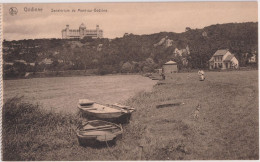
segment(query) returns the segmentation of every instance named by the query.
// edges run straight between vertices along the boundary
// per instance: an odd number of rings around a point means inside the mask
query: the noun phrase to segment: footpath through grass
[[[123,138],[117,141],[115,146],[99,148],[81,147],[78,145],[75,130],[81,119],[75,115],[57,114],[50,112],[41,110],[36,106],[20,102],[15,99],[7,101],[3,109],[3,160],[176,160],[181,159],[188,160],[213,159],[211,160],[226,159],[259,159],[258,83],[258,71],[233,71],[229,72],[210,72],[206,73],[206,80],[201,83],[196,73],[180,73],[168,78],[160,84],[155,86],[152,92],[143,92],[128,100],[126,104],[134,107],[138,110],[133,113],[131,121],[129,124],[123,126],[124,129]],[[172,103],[185,103],[180,105],[176,105],[160,108],[155,107],[160,104],[170,104]],[[199,111],[195,109],[200,105]]]

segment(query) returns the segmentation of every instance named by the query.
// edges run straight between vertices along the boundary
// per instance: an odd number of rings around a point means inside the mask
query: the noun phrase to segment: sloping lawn
[[[143,92],[128,100],[125,104],[135,107],[137,111],[133,113],[132,118],[129,124],[123,125],[124,131],[122,139],[118,140],[115,146],[106,146],[99,148],[83,147],[79,146],[75,134],[75,129],[81,120],[77,115],[61,114],[42,110],[36,106],[15,99],[7,101],[4,106],[3,121],[3,160],[176,160],[180,159],[189,160],[194,160],[209,159],[213,160],[242,159],[259,159],[259,124],[258,117],[259,111],[258,106],[258,71],[233,71],[229,72],[207,72],[205,81],[200,81],[196,73],[179,73],[166,78],[166,80],[155,86],[152,92]],[[169,106],[157,108],[158,105],[169,104]]]

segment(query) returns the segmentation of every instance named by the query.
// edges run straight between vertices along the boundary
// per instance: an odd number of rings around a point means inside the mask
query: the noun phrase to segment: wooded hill
[[[4,73],[12,75],[28,71],[32,72],[48,70],[56,71],[71,70],[76,70],[97,69],[99,74],[126,72],[151,72],[160,67],[167,61],[172,60],[176,61],[181,69],[190,68],[208,68],[208,61],[217,49],[229,49],[236,56],[240,63],[240,66],[247,66],[249,57],[254,53],[258,56],[258,23],[249,22],[247,23],[238,23],[220,24],[208,26],[202,29],[191,29],[187,27],[185,32],[181,33],[164,32],[147,35],[141,35],[125,34],[122,38],[108,39],[94,39],[86,37],[83,39],[40,39],[30,40],[8,41],[3,41],[3,57],[4,63],[15,63],[12,65],[9,64],[4,66]],[[23,60],[28,63],[33,63],[35,66],[26,65],[16,60]]]

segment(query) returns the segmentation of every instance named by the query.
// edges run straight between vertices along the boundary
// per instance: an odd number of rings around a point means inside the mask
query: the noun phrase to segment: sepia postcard
[[[77,161],[172,160],[259,160],[259,96],[258,73],[258,1],[220,2],[203,2],[144,2],[40,3],[5,3],[0,5],[0,20],[2,72],[2,128],[1,161]]]

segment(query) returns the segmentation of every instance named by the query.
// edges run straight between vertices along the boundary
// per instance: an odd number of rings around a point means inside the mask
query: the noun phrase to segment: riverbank
[[[98,149],[89,147],[85,148],[78,145],[75,133],[75,129],[80,119],[75,115],[70,115],[45,112],[30,111],[30,106],[23,103],[20,105],[15,103],[3,106],[5,108],[18,106],[17,110],[25,109],[29,111],[10,113],[9,119],[15,120],[9,123],[4,122],[3,132],[4,151],[4,160],[77,160],[181,160],[225,160],[246,159],[257,160],[259,157],[259,134],[258,107],[259,103],[258,98],[258,71],[232,71],[230,72],[206,72],[206,81],[200,82],[196,73],[179,73],[163,81],[156,85],[151,92],[140,92],[123,104],[135,107],[137,111],[133,113],[132,118],[129,124],[123,126],[124,130],[122,139],[118,140],[115,146],[100,148]],[[158,105],[169,104],[170,106],[158,108]],[[6,120],[6,112],[2,117]],[[199,111],[196,110],[200,107]]]
[[[26,73],[14,76],[7,76],[3,75],[3,79],[6,80],[26,79],[37,78],[59,77],[74,77],[79,76],[77,77],[92,76],[104,76],[109,75],[107,76],[114,75],[140,75],[145,76],[153,74],[154,75],[160,75],[157,73],[146,73],[142,72],[136,73],[115,73],[117,72],[111,73],[107,73],[101,72],[97,69],[89,69],[85,70],[74,70],[58,71],[54,71],[34,72],[26,72]],[[204,71],[211,72],[220,72],[239,71],[247,71],[258,70],[257,64],[253,66],[241,67],[238,69],[227,69],[223,70],[219,69],[213,69],[211,70],[207,69],[203,69]],[[200,69],[182,69],[178,71],[180,72],[178,73],[189,73],[196,72]]]
[[[6,80],[27,79],[38,78],[61,77],[74,77],[78,76],[79,77],[90,76],[94,76],[119,75],[143,75],[143,73],[102,73],[97,70],[99,69],[89,69],[87,70],[75,70],[57,71],[53,71],[35,72],[27,72],[24,74],[13,76],[8,76],[2,75],[4,76],[3,79]]]

